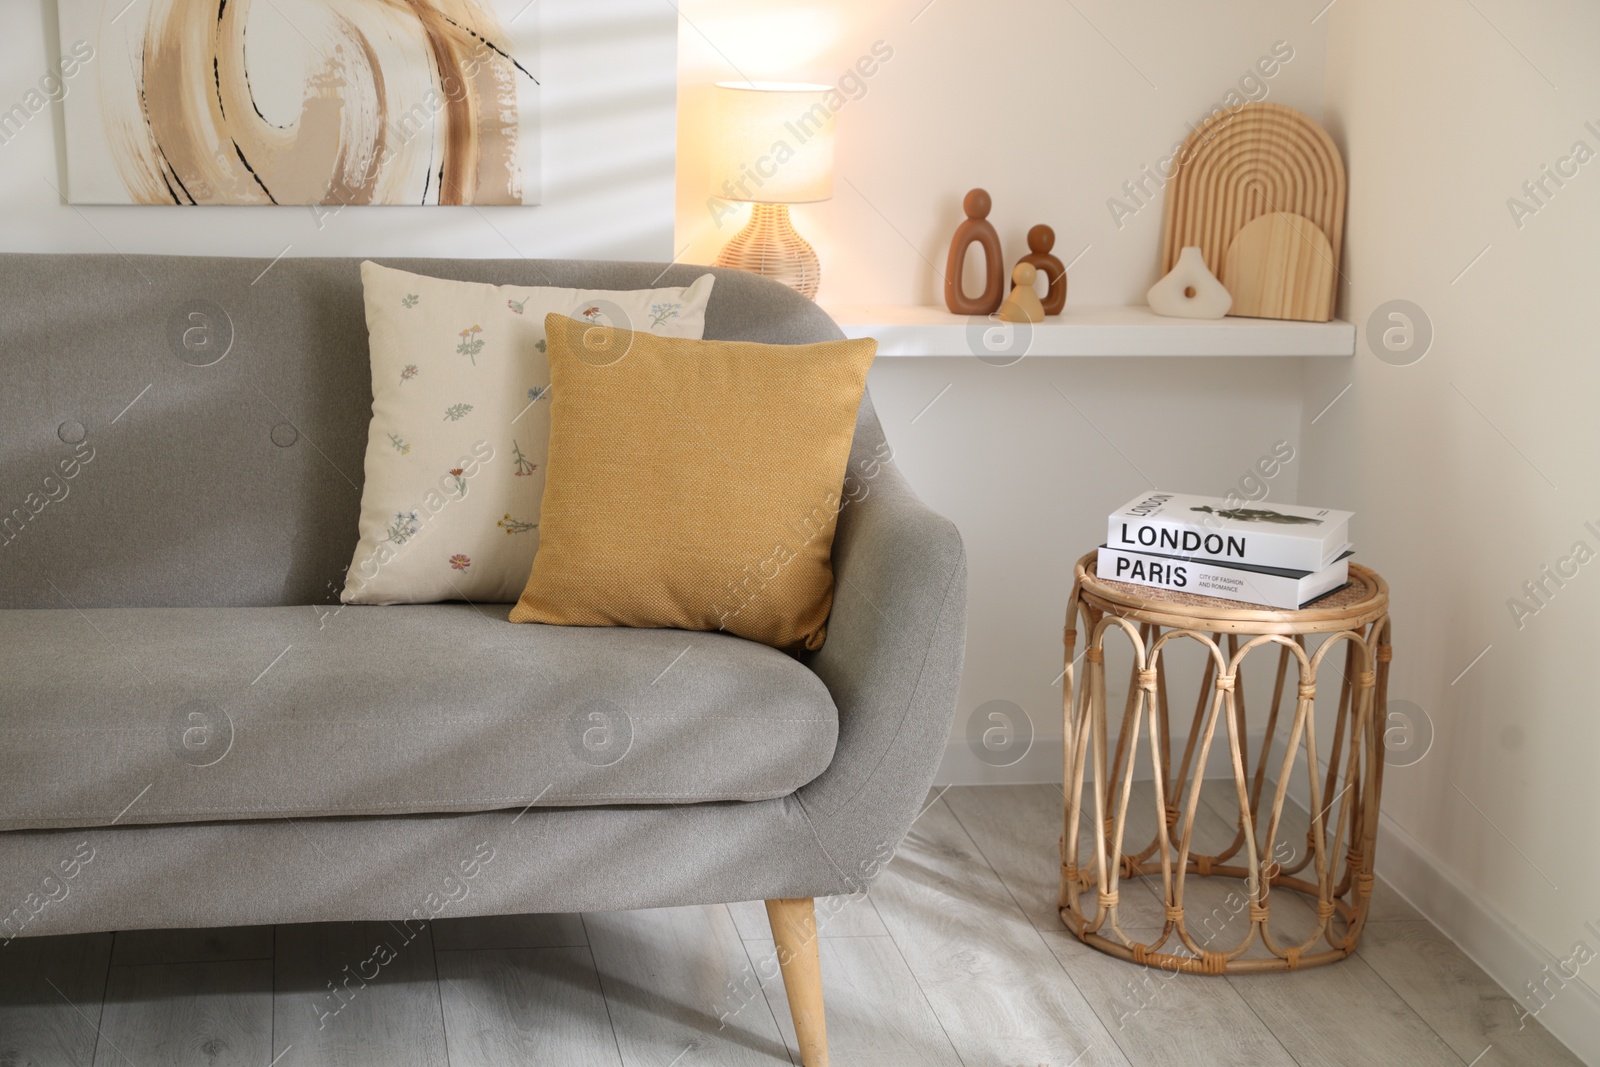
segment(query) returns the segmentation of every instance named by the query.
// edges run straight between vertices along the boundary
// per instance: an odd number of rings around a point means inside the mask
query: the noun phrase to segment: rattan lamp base
[[[820,284],[820,262],[814,250],[792,226],[788,205],[755,203],[749,223],[724,246],[712,265],[749,271],[782,282],[814,300]]]
[[[1387,585],[1372,571],[1351,563],[1349,586],[1300,611],[1282,611],[1100,579],[1092,552],[1077,563],[1064,634],[1064,832],[1061,842],[1060,916],[1071,931],[1088,945],[1111,955],[1164,970],[1216,975],[1291,970],[1340,961],[1357,948],[1370,904],[1382,777],[1388,667],[1392,655]],[[1214,745],[1230,757],[1233,840],[1227,847],[1195,848],[1203,773]],[[1193,641],[1206,656],[1187,742],[1176,760],[1169,731],[1168,646]],[[1240,672],[1251,652],[1276,648],[1276,680],[1256,751],[1252,752]],[[1114,749],[1110,749],[1106,692],[1105,636],[1119,629],[1132,647],[1131,677]],[[1237,926],[1210,923],[1203,907],[1184,907],[1188,879],[1215,875],[1239,880],[1241,900],[1228,917],[1242,919]],[[1319,758],[1316,701],[1319,667],[1342,651],[1338,696],[1325,771]],[[1123,881],[1154,878],[1164,915],[1145,931],[1124,915]],[[1304,813],[1304,837],[1282,833],[1291,782],[1304,782],[1291,802]],[[1291,931],[1283,895],[1268,896],[1273,888],[1290,889],[1310,906],[1298,910],[1310,920]],[[1074,650],[1080,625],[1086,640],[1083,685],[1074,686]],[[1133,840],[1130,823],[1148,828]],[[1286,691],[1297,695],[1280,715]],[[1137,766],[1150,780],[1135,782]]]

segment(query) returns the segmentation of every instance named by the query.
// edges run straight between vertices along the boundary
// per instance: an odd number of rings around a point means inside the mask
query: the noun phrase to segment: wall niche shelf
[[[1216,321],[1160,317],[1144,306],[1068,307],[1063,314],[1033,325],[1027,357],[1353,357],[1355,349],[1355,327],[1340,319],[1322,323],[1227,317]],[[877,338],[881,357],[969,357],[986,350],[970,335],[971,319],[951,314],[942,306],[825,306],[849,338]],[[995,328],[1001,324],[992,321],[979,328]]]

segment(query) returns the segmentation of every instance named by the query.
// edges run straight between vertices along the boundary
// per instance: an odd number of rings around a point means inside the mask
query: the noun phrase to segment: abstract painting
[[[539,200],[537,38],[538,6],[535,0],[58,0],[63,49],[93,50],[66,101],[68,198],[73,203],[195,205],[532,204]]]

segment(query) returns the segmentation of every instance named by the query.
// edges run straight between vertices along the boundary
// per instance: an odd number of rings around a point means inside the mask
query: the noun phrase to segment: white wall
[[[1104,1],[1066,5],[1044,0],[997,6],[976,0],[863,4],[837,0],[778,0],[755,7],[742,0],[681,0],[678,246],[688,261],[709,262],[746,215],[714,221],[706,163],[714,81],[748,78],[837,82],[881,40],[895,52],[837,114],[837,180],[832,201],[794,208],[795,222],[823,259],[822,304],[940,303],[944,260],[966,190],[988,188],[1008,262],[1026,251],[1025,232],[1037,222],[1052,224],[1064,262],[1088,250],[1070,271],[1069,305],[1138,303],[1156,276],[1163,206],[1159,194],[1140,208],[1120,187],[1163,159],[1279,41],[1288,42],[1294,57],[1248,90],[1320,115],[1325,24],[1269,1],[1187,5],[1170,0],[1143,11]],[[1105,512],[1153,485],[1223,494],[1281,439],[1299,447],[1302,367],[1292,360],[1025,360],[1008,368],[966,359],[880,359],[869,383],[899,463],[924,499],[959,524],[971,565],[968,656],[946,780],[1060,780],[1060,629],[1074,561],[1103,540]],[[967,716],[987,700],[1011,700],[1032,718],[1036,742],[1025,762],[998,774],[971,756],[964,741]],[[1295,500],[1298,460],[1271,483],[1272,499]],[[1106,202],[1114,196],[1129,207],[1119,226]]]
[[[672,256],[677,19],[670,7],[655,0],[539,0],[521,18],[540,20],[543,130],[543,198],[538,207],[374,207],[338,210],[299,208],[70,207],[57,194],[66,189],[61,104],[50,104],[0,145],[0,250],[197,254],[259,256],[335,256],[580,257],[663,260]],[[0,46],[0,113],[22,103],[74,41],[57,42],[55,0],[7,0]],[[273,17],[271,5],[256,5],[264,17]],[[69,79],[66,93],[84,88]],[[91,62],[118,61],[102,54]]]
[[[689,261],[707,262],[744,221],[744,214],[714,223],[705,158],[713,126],[710,84],[729,79],[801,79],[836,85],[881,40],[895,52],[838,113],[837,181],[832,201],[795,208],[796,224],[823,258],[822,304],[941,304],[942,270],[963,194],[974,185],[988,188],[1008,261],[1027,251],[1024,234],[1036,222],[1054,225],[1064,262],[1089,249],[1070,274],[1070,304],[1137,304],[1156,277],[1162,206],[1159,198],[1116,226],[1106,203],[1148,163],[1153,169],[1280,39],[1295,53],[1255,95],[1321,114],[1325,24],[1271,0],[1250,0],[1194,5],[1168,0],[1137,7],[1100,0],[1071,4],[1033,0],[998,6],[978,0],[904,0],[864,3],[841,0],[681,0],[678,244]]]
[[[1358,511],[1361,554],[1393,584],[1396,653],[1391,695],[1421,705],[1436,731],[1432,751],[1415,766],[1391,769],[1384,782],[1389,834],[1378,866],[1516,995],[1580,941],[1600,953],[1600,858],[1593,818],[1600,809],[1600,722],[1594,694],[1595,638],[1600,629],[1600,562],[1585,566],[1519,627],[1507,602],[1581,540],[1600,552],[1600,505],[1594,406],[1600,381],[1593,320],[1600,227],[1600,161],[1586,164],[1518,227],[1506,202],[1581,141],[1600,153],[1600,76],[1591,53],[1600,36],[1600,11],[1593,4],[1346,0],[1330,11],[1326,121],[1344,150],[1351,175],[1345,262],[1345,314],[1361,325],[1389,299],[1419,304],[1436,334],[1430,352],[1411,366],[1388,366],[1364,344],[1354,363],[1308,368],[1305,410],[1309,418],[1349,383],[1350,392],[1305,434],[1301,498],[1337,501]],[[1563,987],[1552,980],[1542,1021],[1592,1062],[1600,1062],[1600,959]]]

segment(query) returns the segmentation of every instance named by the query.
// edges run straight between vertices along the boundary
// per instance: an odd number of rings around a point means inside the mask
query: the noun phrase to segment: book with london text
[[[1303,571],[1321,570],[1349,548],[1350,512],[1277,503],[1229,501],[1217,498],[1155,491],[1136,498],[1109,515],[1106,545],[1119,550],[1213,560],[1228,565],[1264,566]]]
[[[1299,609],[1348,584],[1348,550],[1329,565],[1311,572],[1280,568],[1230,566],[1203,559],[1181,558],[1120,550],[1109,545],[1099,548],[1096,571],[1100,578],[1175,590],[1286,610]]]

